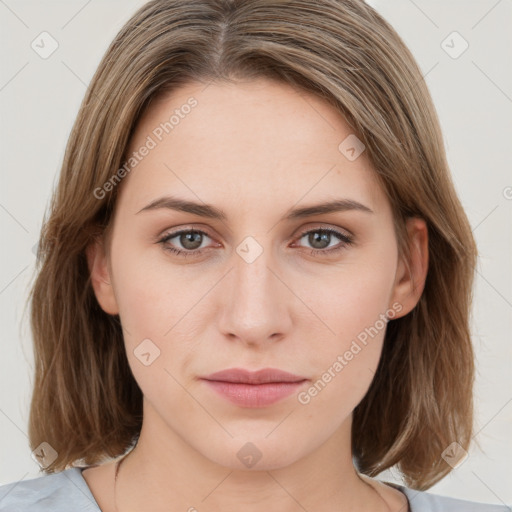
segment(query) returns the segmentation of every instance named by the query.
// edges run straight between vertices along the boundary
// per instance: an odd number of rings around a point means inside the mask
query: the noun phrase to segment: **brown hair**
[[[123,454],[138,437],[142,422],[142,394],[128,367],[119,318],[101,310],[91,285],[84,249],[109,229],[119,187],[114,187],[99,200],[94,193],[120,169],[136,124],[156,95],[172,91],[185,83],[260,78],[275,79],[325,99],[341,113],[363,143],[393,210],[400,254],[409,255],[404,220],[413,216],[425,219],[429,233],[429,268],[424,290],[416,307],[406,316],[389,321],[380,363],[368,393],[354,411],[352,438],[353,457],[360,472],[373,476],[396,464],[408,486],[424,491],[452,470],[440,455],[454,440],[467,450],[472,436],[474,360],[469,328],[473,280],[477,254],[470,226],[452,185],[437,115],[417,63],[397,33],[375,10],[359,0],[153,0],[142,7],[123,27],[106,52],[87,91],[69,139],[57,187],[51,200],[49,218],[45,217],[38,251],[37,278],[31,291],[31,323],[35,348],[35,377],[29,424],[29,436],[32,450],[45,440],[58,452],[58,459],[44,470],[50,473],[78,463],[92,464]]]

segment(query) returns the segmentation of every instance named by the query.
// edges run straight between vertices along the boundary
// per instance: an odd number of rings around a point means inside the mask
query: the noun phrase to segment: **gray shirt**
[[[74,467],[57,473],[49,474],[27,480],[23,480],[0,486],[0,512],[102,512],[82,475],[82,468]],[[425,492],[417,491],[395,484],[389,484],[403,492],[408,499],[411,512],[512,512],[510,507],[498,505],[489,505],[435,495]]]

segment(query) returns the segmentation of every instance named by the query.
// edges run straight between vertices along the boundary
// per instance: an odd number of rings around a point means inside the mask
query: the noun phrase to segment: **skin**
[[[374,479],[359,476],[352,463],[351,442],[352,413],[369,388],[380,358],[385,327],[307,404],[299,403],[296,393],[270,406],[252,409],[234,405],[212,391],[199,377],[227,368],[279,368],[309,379],[301,390],[310,388],[363,331],[391,309],[397,318],[411,312],[422,294],[427,270],[427,227],[422,219],[410,219],[407,225],[411,249],[410,272],[398,251],[390,205],[379,185],[365,152],[351,162],[337,147],[352,131],[341,115],[323,100],[269,80],[248,82],[203,84],[191,83],[153,103],[137,126],[129,151],[140,149],[154,129],[192,96],[199,102],[123,180],[115,212],[109,255],[103,243],[90,244],[87,254],[95,294],[104,312],[120,315],[129,365],[144,395],[143,425],[139,442],[122,464],[117,485],[117,509],[122,512],[141,510],[181,510],[294,512],[305,509],[321,512],[408,510],[403,493]],[[114,511],[114,464],[110,462],[84,470],[83,475],[103,511]],[[171,195],[221,208],[228,217],[223,221],[163,208],[136,213],[156,198]],[[302,219],[280,220],[289,209],[328,201],[343,197],[365,204],[373,213],[354,210],[321,214]],[[165,235],[186,228],[206,231],[195,246],[179,235],[167,241],[167,245],[183,250],[199,246],[207,249],[199,256],[182,257],[169,252],[158,240]],[[332,254],[310,254],[311,249],[326,250],[344,243],[334,235],[321,246],[302,232],[327,227],[353,236],[353,243]],[[160,355],[147,367],[134,354],[134,349],[147,337],[160,349]],[[263,252],[250,264],[235,250],[248,235],[255,239]],[[248,469],[236,455],[247,442],[253,442],[263,457]]]

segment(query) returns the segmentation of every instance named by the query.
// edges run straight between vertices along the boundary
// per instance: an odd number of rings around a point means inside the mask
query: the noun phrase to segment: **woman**
[[[285,510],[346,511],[507,510],[499,507],[440,497],[424,492],[460,463],[472,437],[473,354],[468,323],[476,250],[470,227],[451,182],[437,116],[417,64],[395,31],[371,8],[361,1],[155,0],[142,7],[116,36],[92,80],[70,137],[57,190],[40,237],[38,276],[31,294],[36,371],[29,430],[31,449],[47,475],[0,488],[0,510],[85,510],[102,512],[149,510]],[[405,486],[381,482],[372,477],[393,466],[403,474]]]

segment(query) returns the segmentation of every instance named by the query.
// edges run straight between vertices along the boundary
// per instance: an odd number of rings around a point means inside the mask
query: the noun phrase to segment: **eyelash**
[[[316,229],[306,230],[299,235],[298,240],[299,240],[309,233],[328,233],[337,237],[341,240],[340,244],[330,249],[310,249],[310,255],[331,255],[340,251],[353,244],[353,237],[349,236],[331,228],[318,228]],[[205,248],[193,250],[181,250],[166,244],[169,240],[182,234],[197,233],[204,235],[211,238],[206,232],[198,229],[187,229],[164,235],[157,243],[161,243],[165,249],[173,253],[182,257],[199,256],[204,252]]]

